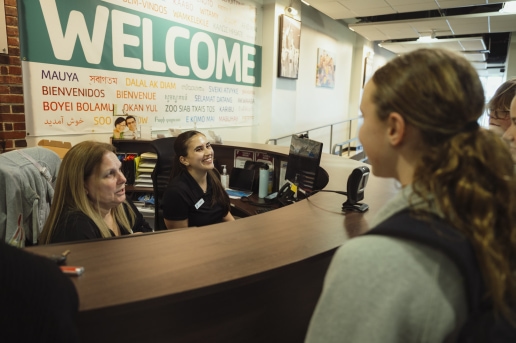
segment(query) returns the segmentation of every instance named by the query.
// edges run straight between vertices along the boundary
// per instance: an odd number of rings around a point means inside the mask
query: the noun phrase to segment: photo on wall
[[[113,139],[139,139],[141,135],[140,129],[138,123],[138,116],[134,115],[126,114],[113,114]]]
[[[286,15],[280,15],[280,22],[279,56],[278,75],[279,77],[297,79],[299,70],[300,40],[301,22],[293,18]]]
[[[328,51],[324,49],[319,48],[318,51],[316,79],[316,87],[334,88],[335,82],[335,73],[336,67],[335,62],[334,53]]]

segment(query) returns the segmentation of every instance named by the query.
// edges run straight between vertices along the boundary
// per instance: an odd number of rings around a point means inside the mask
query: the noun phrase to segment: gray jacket
[[[378,235],[367,235],[351,239],[343,244],[335,254],[326,276],[323,291],[312,318],[306,339],[308,343],[320,342],[379,343],[422,342],[430,343],[454,342],[457,332],[467,315],[467,305],[462,277],[454,263],[442,252],[425,245],[401,239]],[[413,194],[410,186],[405,186],[398,196],[381,209],[370,227],[375,226],[397,212],[409,206],[425,206]],[[429,209],[438,215],[440,213],[434,209]]]
[[[35,245],[49,213],[51,201],[54,194],[52,183],[56,179],[61,161],[56,153],[48,149],[40,147],[33,147],[0,154],[0,238],[9,244],[20,247],[24,246],[26,241]],[[43,168],[41,172],[36,164]]]

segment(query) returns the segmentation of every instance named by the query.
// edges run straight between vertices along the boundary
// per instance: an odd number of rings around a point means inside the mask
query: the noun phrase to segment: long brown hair
[[[51,242],[54,230],[61,216],[74,211],[82,212],[92,219],[98,227],[101,233],[102,237],[112,237],[109,228],[102,218],[98,210],[98,204],[89,199],[85,191],[85,182],[92,175],[98,172],[104,155],[109,152],[116,153],[115,147],[111,144],[93,141],[84,141],[75,145],[68,151],[64,157],[57,176],[54,196],[49,215],[42,231],[39,237],[39,244],[47,244]],[[126,215],[123,204],[121,204],[113,210],[113,214],[116,221],[122,225],[127,231],[132,232],[132,227],[135,222],[135,215],[130,206],[126,206],[129,212],[129,216]]]
[[[503,141],[491,131],[475,128],[474,124],[482,114],[484,106],[484,92],[477,73],[468,61],[452,52],[436,49],[422,49],[393,59],[375,73],[372,79],[377,88],[372,101],[376,104],[378,117],[384,121],[392,111],[403,116],[404,120],[421,132],[424,149],[413,179],[414,192],[429,202],[434,202],[442,212],[446,221],[470,239],[476,251],[488,292],[487,296],[491,298],[496,310],[510,319],[510,307],[516,303],[516,191],[514,168],[510,153]]]
[[[200,132],[193,130],[183,132],[179,135],[174,142],[174,150],[175,154],[172,166],[170,180],[171,180],[182,173],[188,172],[186,166],[180,162],[180,157],[186,157],[188,154],[188,145],[191,138],[197,135],[206,136]],[[230,212],[230,200],[220,181],[220,174],[215,168],[207,171],[207,175],[212,186],[213,192],[212,201],[211,205],[220,204],[227,208]]]

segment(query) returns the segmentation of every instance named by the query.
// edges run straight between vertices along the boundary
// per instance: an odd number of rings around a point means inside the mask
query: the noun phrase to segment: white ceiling
[[[441,48],[461,52],[463,52],[465,57],[469,60],[475,62],[482,61],[486,61],[487,48],[482,37],[465,37],[463,38],[440,39],[434,42],[407,41],[403,42],[384,42],[379,45],[384,48],[398,54],[406,53],[419,48]]]
[[[359,17],[364,17],[391,14],[414,12],[474,6],[478,6],[490,4],[499,4],[506,1],[497,0],[493,1],[485,0],[484,1],[478,0],[405,0],[341,0],[337,1],[331,0],[306,0],[309,4],[321,12],[334,19],[347,19]]]
[[[441,47],[462,52],[475,52],[475,55],[467,56],[472,62],[485,61],[490,47],[485,45],[485,34],[508,32],[516,32],[516,14],[511,14],[496,12],[477,13],[482,11],[482,7],[475,8],[474,14],[452,15],[446,15],[447,12],[460,13],[452,9],[486,5],[501,4],[501,1],[479,0],[337,0],[307,0],[309,4],[319,11],[336,20],[342,19],[348,23],[349,28],[369,40],[383,42],[381,46],[395,53],[407,52],[420,47]],[[425,17],[425,11],[432,11],[441,15],[419,19],[383,20],[379,18],[373,22],[358,22],[353,18],[388,15],[405,14],[409,12],[422,12],[419,17]],[[432,31],[435,37],[447,37],[435,42],[427,43],[413,42],[418,38],[431,35]],[[478,66],[485,66],[485,63]]]
[[[436,37],[453,35],[455,36],[488,33],[505,32],[512,32],[516,31],[516,14],[496,13],[490,13],[482,13],[452,16],[445,16],[437,18],[392,21],[386,22],[366,23],[348,24],[349,28],[371,41],[379,41],[397,39],[418,38],[422,36],[428,35],[434,30]]]

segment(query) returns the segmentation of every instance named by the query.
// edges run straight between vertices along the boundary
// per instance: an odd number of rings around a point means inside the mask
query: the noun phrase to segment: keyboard
[[[273,208],[269,207],[263,207],[256,209],[256,214],[259,214],[267,212],[273,210]]]

